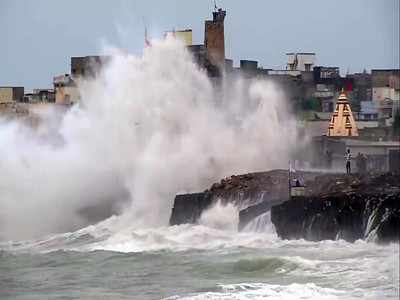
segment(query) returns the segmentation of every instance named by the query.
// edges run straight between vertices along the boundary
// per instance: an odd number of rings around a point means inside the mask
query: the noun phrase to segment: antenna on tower
[[[214,8],[216,12],[218,9],[216,2],[216,0],[214,0]]]
[[[149,38],[148,39],[147,25],[143,16],[142,20],[143,18],[144,28],[144,44],[146,48],[149,47],[151,47],[151,42]]]

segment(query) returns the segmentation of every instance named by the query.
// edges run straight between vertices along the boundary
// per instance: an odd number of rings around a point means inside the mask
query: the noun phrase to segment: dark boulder
[[[253,220],[264,213],[270,210],[272,206],[277,204],[282,203],[282,199],[277,198],[279,199],[269,199],[269,201],[263,201],[257,204],[249,206],[246,208],[239,211],[239,220],[238,229],[239,231],[243,230],[244,227]]]
[[[400,193],[387,194],[383,193],[373,194],[367,194],[359,192],[346,194],[342,193],[321,197],[317,196],[305,197],[299,197],[275,206],[271,210],[271,220],[275,227],[279,237],[286,239],[304,239],[313,241],[343,239],[350,242],[360,239],[369,238],[381,242],[398,241],[400,228]]]
[[[207,192],[203,192],[201,193],[197,193],[176,195],[169,223],[172,225],[176,225],[188,223],[195,223],[200,217],[202,212],[210,206],[212,202],[211,199],[211,193]]]
[[[170,218],[170,225],[175,225],[187,223],[196,223],[200,217],[202,212],[206,209],[213,203],[219,201],[223,204],[232,203],[240,210],[262,203],[263,211],[268,210],[274,204],[280,203],[288,199],[288,172],[285,170],[274,170],[272,171],[245,174],[241,175],[233,175],[213,184],[209,189],[202,193],[177,195],[174,200],[174,204]],[[249,210],[247,221],[245,218],[241,218],[240,227],[244,226],[255,217],[261,214],[257,209]],[[304,173],[304,178],[311,178],[317,175],[315,173]],[[242,213],[243,217],[246,214]]]
[[[350,242],[360,239],[374,240],[380,242],[398,241],[400,228],[400,191],[399,186],[400,176],[391,173],[360,176],[356,174],[349,175],[329,173],[295,172],[297,176],[306,182],[305,195],[288,201],[288,172],[284,170],[273,170],[275,171],[253,173],[228,177],[212,185],[210,189],[202,193],[180,195],[176,196],[170,219],[170,224],[196,223],[204,210],[208,209],[214,202],[219,201],[223,204],[232,203],[239,209],[239,231],[250,222],[271,209],[271,220],[275,226],[278,235],[285,239],[304,239],[313,241],[343,239]]]

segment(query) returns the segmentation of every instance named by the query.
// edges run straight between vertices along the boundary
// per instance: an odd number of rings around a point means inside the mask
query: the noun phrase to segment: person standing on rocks
[[[347,149],[347,152],[345,156],[346,164],[346,172],[347,174],[351,174],[351,156],[350,149]]]

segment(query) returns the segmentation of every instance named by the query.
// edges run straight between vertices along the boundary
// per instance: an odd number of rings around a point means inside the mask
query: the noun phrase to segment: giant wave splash
[[[107,202],[131,203],[123,209],[124,215],[121,219],[125,226],[133,224],[138,228],[166,225],[175,193],[205,189],[216,180],[232,174],[286,166],[291,146],[296,142],[295,123],[288,110],[283,93],[273,84],[260,80],[228,79],[218,88],[192,60],[187,50],[173,39],[153,43],[153,47],[145,49],[143,57],[123,53],[117,49],[107,49],[112,58],[110,63],[95,80],[80,82],[81,104],[73,107],[56,122],[54,116],[47,114],[38,129],[29,128],[17,121],[0,123],[0,146],[5,154],[0,157],[0,164],[2,171],[0,211],[0,239],[22,239],[35,237],[55,232],[66,232],[87,225],[77,211]]]

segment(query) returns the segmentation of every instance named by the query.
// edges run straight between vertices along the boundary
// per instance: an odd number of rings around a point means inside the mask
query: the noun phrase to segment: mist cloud
[[[68,111],[58,123],[48,117],[43,120],[41,135],[17,122],[0,123],[0,144],[3,154],[0,158],[0,168],[3,179],[0,184],[0,236],[4,239],[20,239],[65,230],[72,226],[78,227],[84,223],[77,211],[85,206],[98,205],[108,200],[117,201],[128,200],[132,204],[125,209],[122,217],[124,221],[139,227],[167,225],[175,193],[203,190],[215,181],[232,174],[286,167],[292,146],[296,144],[296,129],[294,120],[288,111],[283,93],[271,83],[260,80],[225,79],[221,88],[216,88],[203,71],[199,70],[184,47],[171,40],[154,43],[153,47],[146,49],[142,57],[121,53],[116,49],[112,50],[112,61],[96,80],[83,82],[81,86],[82,103]]]

